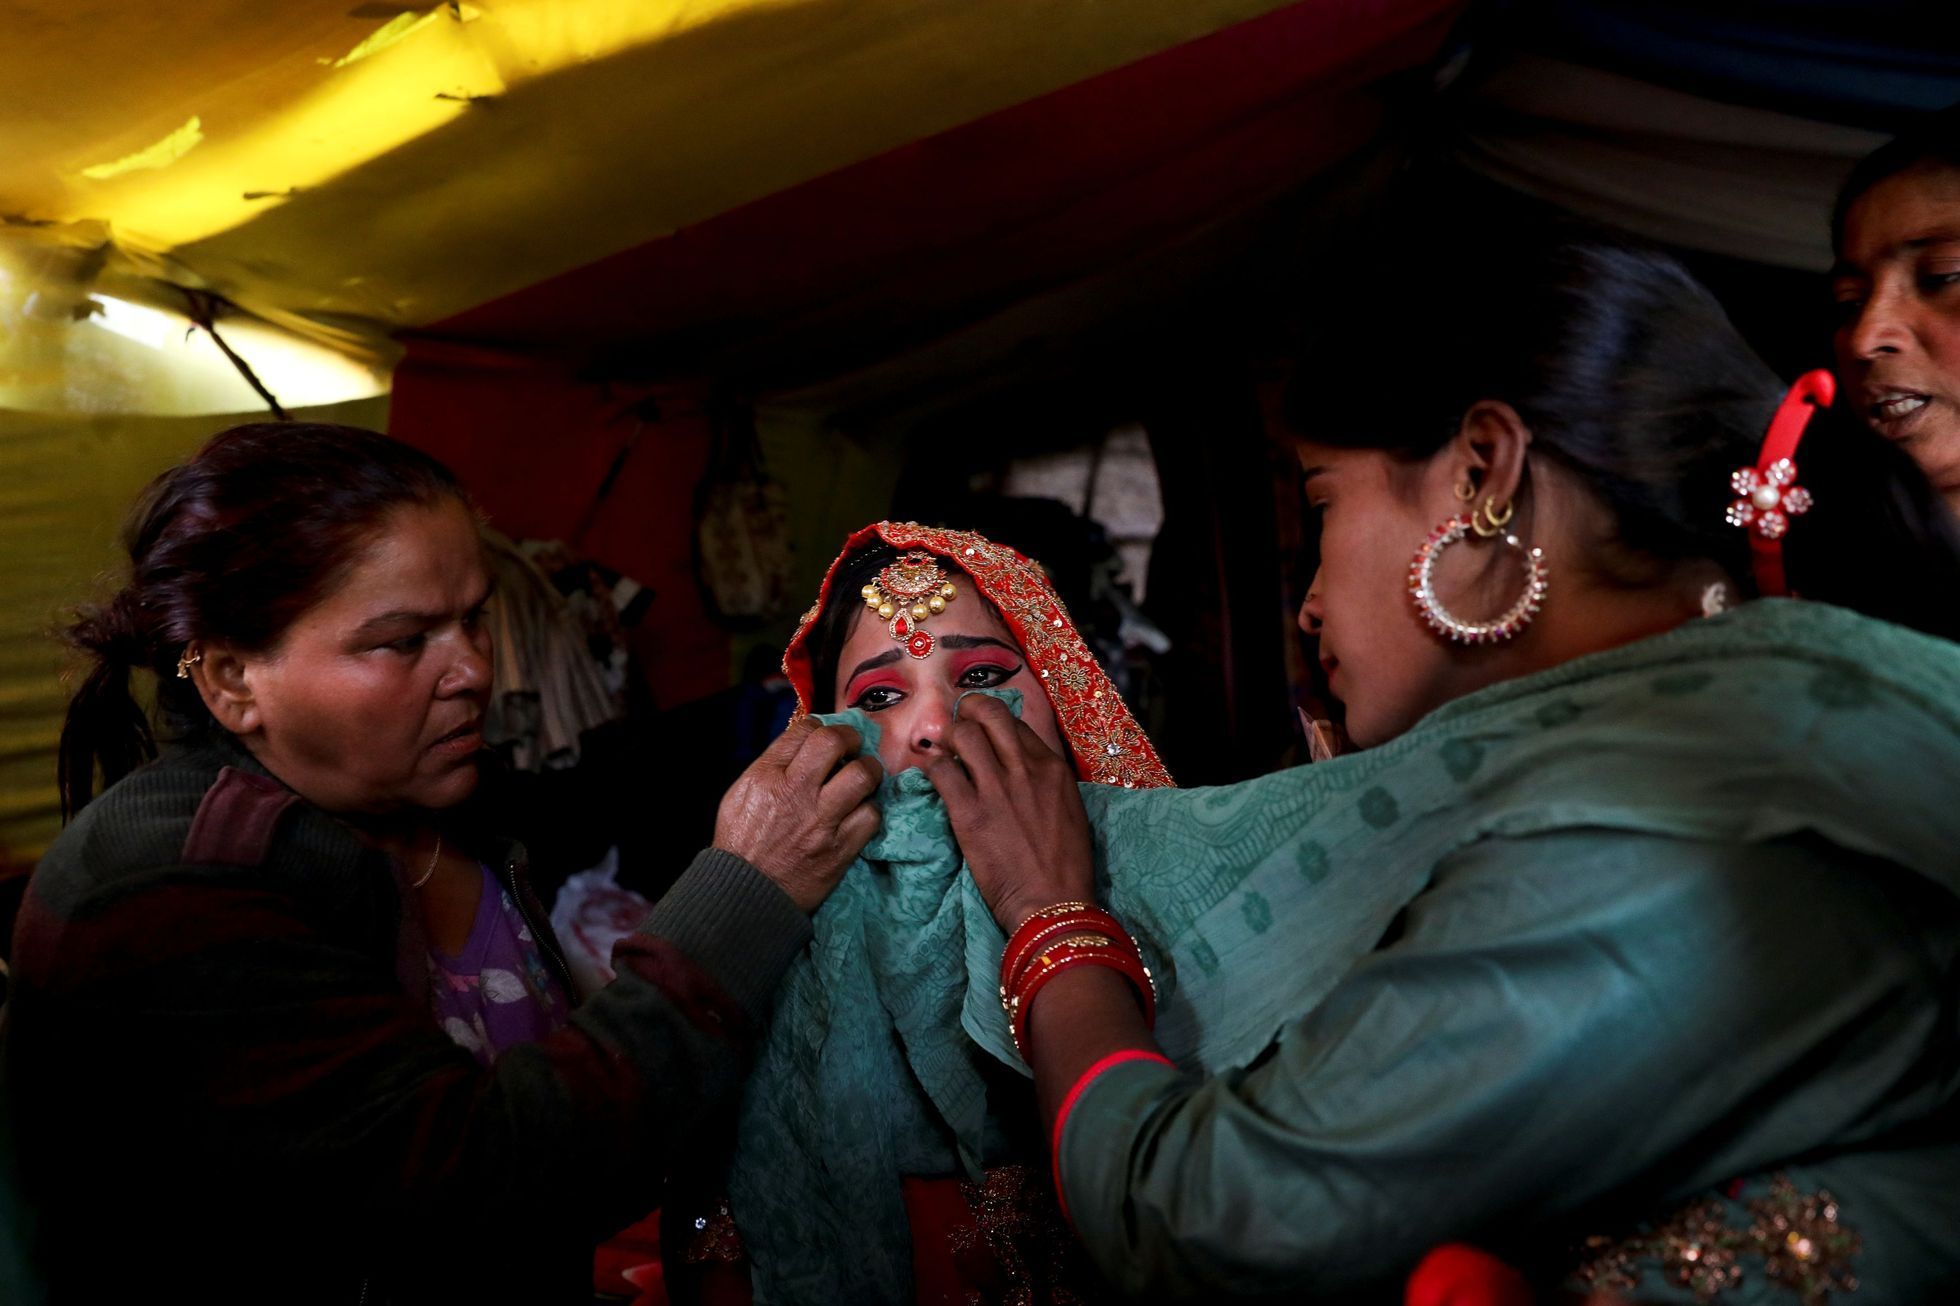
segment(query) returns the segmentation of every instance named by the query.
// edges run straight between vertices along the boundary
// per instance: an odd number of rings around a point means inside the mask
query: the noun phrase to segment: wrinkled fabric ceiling
[[[956,6],[922,0],[720,0],[657,4],[620,0],[479,0],[424,9],[342,0],[182,0],[146,7],[115,0],[13,0],[0,65],[0,123],[10,147],[0,178],[0,240],[111,293],[168,302],[157,281],[210,289],[257,315],[352,352],[386,356],[390,331],[431,322],[891,148],[1281,7],[1282,0],[1129,0],[1120,6],[1027,0]]]

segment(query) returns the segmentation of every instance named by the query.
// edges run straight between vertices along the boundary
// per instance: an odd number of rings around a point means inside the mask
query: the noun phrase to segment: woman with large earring
[[[1960,1285],[1960,1076],[1951,987],[1960,964],[1959,653],[1954,612],[1960,545],[1923,476],[1897,448],[1825,412],[1831,379],[1818,373],[1786,392],[1749,352],[1708,294],[1668,258],[1617,247],[1576,245],[1423,280],[1351,323],[1292,392],[1308,496],[1320,515],[1321,570],[1303,614],[1360,753],[1211,794],[1231,831],[1303,803],[1290,865],[1251,866],[1222,840],[1190,870],[1262,927],[1253,938],[1206,919],[1164,943],[1181,992],[1153,997],[1120,948],[1079,950],[1054,929],[1118,936],[1122,896],[1100,881],[1074,793],[999,705],[976,701],[928,765],[976,882],[1007,938],[999,972],[1032,1066],[1063,1206],[1106,1275],[1150,1298],[1329,1298],[1392,1291],[1434,1244],[1462,1239],[1498,1249],[1540,1284],[1650,1299],[1817,1303],[1859,1286],[1876,1300],[1933,1300]],[[1278,899],[1302,878],[1335,895],[1388,885],[1400,907],[1320,991],[1296,991],[1258,1044],[1195,1057],[1170,1019],[1178,1005],[1256,1006],[1274,953],[1311,968],[1329,952],[1310,898]],[[1159,819],[1138,828],[1176,829],[1169,797],[1143,796]],[[1117,842],[1104,813],[1093,852]]]

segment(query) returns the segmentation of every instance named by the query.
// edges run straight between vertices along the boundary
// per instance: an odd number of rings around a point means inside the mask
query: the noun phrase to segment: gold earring
[[[1475,487],[1467,478],[1457,483],[1453,488],[1453,493],[1458,500],[1467,503],[1475,497]]]
[[[202,651],[193,653],[187,645],[176,663],[176,677],[180,679],[190,679],[190,668],[202,662]]]
[[[1481,507],[1471,517],[1472,530],[1481,538],[1494,538],[1502,534],[1506,525],[1511,521],[1515,514],[1514,504],[1506,498],[1500,512],[1494,508],[1495,498],[1487,497]]]

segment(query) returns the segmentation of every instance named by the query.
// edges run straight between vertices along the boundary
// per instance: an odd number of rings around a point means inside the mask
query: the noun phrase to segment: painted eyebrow
[[[356,629],[356,635],[365,635],[385,627],[407,624],[431,626],[439,624],[451,615],[445,612],[433,613],[408,610],[395,610],[366,619]],[[496,587],[494,580],[476,602],[470,605],[469,611],[480,609],[493,597]]]
[[[851,672],[846,681],[847,687],[861,675],[868,671],[884,667],[896,663],[902,655],[902,649],[893,648],[885,652],[863,661]]]
[[[1007,651],[1018,657],[1023,656],[1022,651],[1009,643],[993,637],[950,634],[940,638],[938,642],[945,647],[952,650],[967,650],[985,647],[996,647]]]
[[[997,647],[1019,657],[1023,656],[1022,652],[1013,645],[993,637],[956,634],[949,634],[939,638],[938,644],[950,650],[961,651],[985,647]],[[846,680],[847,687],[865,672],[893,664],[899,661],[902,650],[894,648],[864,661],[854,668]]]

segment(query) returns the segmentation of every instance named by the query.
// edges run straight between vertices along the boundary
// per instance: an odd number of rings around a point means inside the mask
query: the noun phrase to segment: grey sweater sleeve
[[[758,1025],[767,1016],[776,988],[791,961],[812,937],[810,920],[781,889],[742,858],[722,849],[704,849],[653,909],[640,932],[666,940],[712,976]]]

